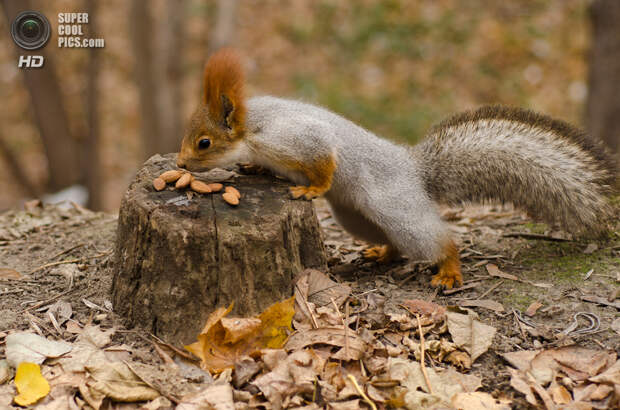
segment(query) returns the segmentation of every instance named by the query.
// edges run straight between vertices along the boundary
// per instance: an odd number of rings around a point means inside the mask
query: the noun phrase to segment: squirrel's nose
[[[186,164],[184,160],[182,158],[178,157],[177,160],[177,167],[181,168],[185,168]]]

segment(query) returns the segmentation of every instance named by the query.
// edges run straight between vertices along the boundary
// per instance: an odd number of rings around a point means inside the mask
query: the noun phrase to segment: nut
[[[198,180],[192,180],[190,184],[190,188],[194,191],[203,194],[212,192],[211,189],[208,184]]]
[[[224,186],[220,183],[211,183],[210,185],[209,183],[209,188],[210,188],[212,192],[216,192],[220,191],[223,187]]]
[[[187,187],[190,183],[192,179],[192,175],[189,173],[184,173],[177,181],[175,185],[175,188],[179,189]]]
[[[179,170],[170,170],[161,174],[159,177],[167,183],[169,183],[177,181],[184,173],[183,171]]]
[[[153,180],[153,186],[155,189],[155,190],[159,191],[163,190],[166,186],[166,182],[161,178],[158,177]]]
[[[239,199],[234,193],[230,192],[224,192],[226,193],[222,194],[222,198],[229,204],[235,206],[239,204]]]
[[[225,192],[228,193],[233,193],[239,200],[241,197],[241,195],[239,191],[235,188],[231,186],[227,186],[225,189]]]

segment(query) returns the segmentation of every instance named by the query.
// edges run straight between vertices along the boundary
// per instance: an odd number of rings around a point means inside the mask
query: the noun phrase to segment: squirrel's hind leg
[[[443,249],[444,254],[438,263],[439,269],[439,273],[433,276],[431,282],[431,286],[441,286],[450,289],[456,284],[462,287],[463,281],[461,271],[460,260],[457,247],[451,239],[446,244]]]
[[[388,263],[400,256],[400,252],[396,248],[391,245],[382,245],[378,246],[373,246],[367,248],[362,251],[362,256],[366,259],[370,260],[374,260],[380,263]]]

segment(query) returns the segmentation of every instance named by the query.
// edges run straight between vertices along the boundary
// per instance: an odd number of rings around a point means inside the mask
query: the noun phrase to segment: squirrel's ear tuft
[[[245,120],[245,106],[243,93],[244,77],[240,60],[238,55],[232,49],[222,49],[211,56],[207,62],[204,73],[204,102],[208,108],[210,116],[223,126],[232,130],[239,135],[243,133]]]

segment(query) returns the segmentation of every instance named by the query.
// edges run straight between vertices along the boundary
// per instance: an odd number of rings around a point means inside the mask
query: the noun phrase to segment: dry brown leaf
[[[0,268],[0,280],[8,280],[6,279],[13,280],[18,280],[23,278],[23,275],[17,271],[13,269],[7,268]]]
[[[422,316],[426,316],[430,318],[432,323],[440,322],[446,319],[445,318],[446,308],[437,304],[418,299],[411,300],[406,300],[402,302],[402,305],[413,314],[418,314]],[[425,325],[431,323],[426,323]]]
[[[503,278],[506,279],[518,281],[519,279],[517,276],[503,272],[494,264],[487,264],[486,266],[487,272],[488,272],[490,276]]]
[[[480,409],[489,410],[507,410],[511,409],[511,402],[508,400],[499,400],[492,397],[489,393],[481,392],[469,392],[465,393],[459,393],[452,397],[451,405],[458,410],[482,410]]]
[[[430,367],[426,369],[429,378],[433,393],[430,394],[420,366],[420,363],[400,358],[390,358],[388,365],[388,374],[391,379],[399,381],[401,385],[407,390],[404,397],[407,408],[424,408],[441,403],[445,405],[449,405],[453,397],[459,393],[469,392],[473,392],[481,387],[480,380],[477,376],[461,374],[450,368],[441,372],[437,372],[434,368]]]
[[[531,303],[524,313],[528,316],[531,317],[533,317],[539,308],[543,306],[543,304],[537,301],[535,301]]]
[[[590,381],[598,383],[607,383],[616,385],[620,385],[620,360],[615,362],[615,363],[600,374],[596,376],[588,378]]]
[[[227,308],[219,308],[210,315],[202,331],[198,336],[198,341],[185,347],[201,359],[201,367],[212,372],[218,373],[228,368],[232,369],[237,361],[243,357],[266,348],[272,348],[276,349],[281,347],[292,330],[291,323],[294,312],[293,307],[295,298],[291,298],[284,301],[273,304],[256,318],[228,318],[224,318],[232,309],[232,305]]]
[[[447,312],[447,320],[448,330],[455,344],[469,353],[473,362],[481,355],[488,350],[492,343],[496,330],[494,327],[485,324],[479,321],[476,314],[470,311],[464,314],[459,310],[450,307]]]
[[[361,408],[360,403],[360,399],[355,399],[353,400],[344,401],[336,402],[329,402],[328,405],[328,409],[339,410],[357,410]]]
[[[335,354],[331,358],[345,360],[357,360],[361,358],[366,348],[366,343],[357,335],[351,330],[347,332],[348,340],[348,347],[345,341],[345,330],[337,328],[321,328],[319,329],[313,329],[294,333],[288,340],[284,347],[288,352],[301,350],[307,347],[319,344],[335,346],[342,348]],[[349,351],[347,356],[345,351],[347,346]]]
[[[141,381],[126,364],[121,362],[99,362],[95,363],[90,363],[85,367],[90,376],[79,388],[80,392],[90,405],[96,409],[100,407],[102,402],[106,397],[115,401],[126,402],[136,402],[152,400],[158,397],[161,394]]]
[[[176,410],[192,410],[215,409],[235,409],[233,398],[233,388],[228,384],[214,384],[196,393],[194,393],[184,396],[181,402],[176,408]]]
[[[567,404],[572,401],[572,397],[569,391],[562,385],[558,384],[553,381],[548,390],[553,400],[556,404]]]
[[[510,352],[500,355],[506,360],[513,366],[520,370],[526,370],[530,368],[530,362],[541,352],[538,350],[519,350],[521,351]]]
[[[613,329],[616,333],[620,335],[620,318],[618,318],[614,320],[611,325],[611,329]]]

